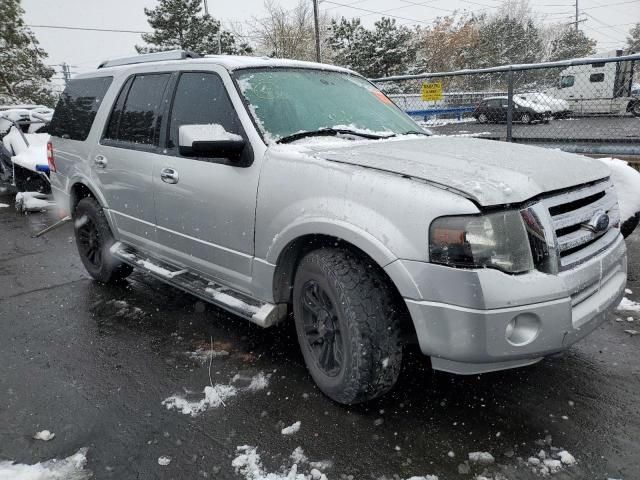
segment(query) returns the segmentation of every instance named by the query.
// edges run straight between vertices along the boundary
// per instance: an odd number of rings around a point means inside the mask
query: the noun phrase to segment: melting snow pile
[[[621,222],[633,217],[635,213],[640,212],[640,173],[628,165],[625,161],[613,158],[603,158],[599,160],[607,166],[611,171],[611,178],[614,184],[618,198],[620,208]]]
[[[635,302],[625,297],[616,308],[616,310],[621,311],[625,311],[640,312],[640,303]]]
[[[313,467],[305,471],[305,465],[308,461],[301,447],[296,448],[290,457],[293,462],[293,466],[281,466],[280,472],[266,472],[262,464],[261,459],[256,447],[246,445],[237,447],[238,456],[231,462],[237,474],[241,475],[247,480],[327,480],[327,476],[317,468]]]
[[[162,403],[166,408],[170,410],[174,409],[186,415],[196,416],[201,413],[212,408],[217,408],[225,405],[225,401],[235,396],[241,391],[253,392],[264,389],[268,386],[268,377],[261,372],[249,379],[249,384],[245,387],[237,387],[233,384],[246,378],[237,375],[232,379],[231,384],[217,384],[213,386],[206,386],[203,391],[204,397],[198,400],[190,400],[184,396],[176,395],[167,398]]]
[[[575,466],[577,462],[574,456],[564,449],[555,447],[551,445],[551,436],[549,435],[543,440],[538,440],[536,444],[549,447],[546,450],[543,448],[536,454],[523,461],[531,470],[534,473],[545,477],[549,475],[557,473],[567,467]]]
[[[56,435],[48,430],[44,430],[39,432],[38,432],[32,437],[36,440],[48,441],[52,440],[55,436]]]
[[[87,462],[86,454],[88,449],[84,448],[79,450],[76,454],[61,460],[50,460],[32,465],[20,464],[16,464],[12,462],[0,462],[0,480],[85,480],[93,477],[92,472],[84,469]]]
[[[289,426],[282,429],[281,432],[282,435],[292,435],[296,433],[300,430],[301,425],[301,421],[298,421],[293,424]]]

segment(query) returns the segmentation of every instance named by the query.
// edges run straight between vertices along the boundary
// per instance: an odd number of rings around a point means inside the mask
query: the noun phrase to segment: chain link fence
[[[594,58],[526,65],[516,65],[476,70],[468,70],[382,78],[373,80],[395,103],[421,124],[437,135],[469,135],[512,142],[527,143],[579,153],[599,155],[640,156],[640,54],[603,58]]]

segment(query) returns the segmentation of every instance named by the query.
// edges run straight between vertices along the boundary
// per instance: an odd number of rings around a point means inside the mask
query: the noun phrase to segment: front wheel
[[[640,117],[640,101],[636,101],[631,105],[629,106],[629,110],[632,114],[632,115],[636,117]]]
[[[522,123],[529,124],[533,121],[531,116],[527,113],[523,113],[520,119]]]
[[[115,241],[102,208],[94,198],[86,197],[81,200],[76,207],[73,216],[77,248],[82,261],[89,274],[95,279],[104,283],[111,283],[127,277],[132,271],[132,267],[117,260],[109,250]]]
[[[298,339],[308,370],[321,391],[335,401],[345,404],[353,404],[367,401],[382,395],[391,389],[397,381],[402,361],[401,326],[403,307],[398,295],[377,267],[369,260],[342,249],[320,249],[307,254],[300,263],[295,277],[293,293],[293,308]]]
[[[483,113],[480,113],[477,118],[477,122],[481,124],[486,124],[488,121],[489,120],[487,115]]]

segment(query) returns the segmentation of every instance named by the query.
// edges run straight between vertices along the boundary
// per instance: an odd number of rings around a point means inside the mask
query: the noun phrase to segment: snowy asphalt
[[[67,457],[88,446],[88,467],[97,479],[253,479],[235,472],[232,463],[242,445],[256,446],[267,473],[291,466],[290,453],[300,446],[311,461],[330,461],[320,467],[329,479],[407,478],[432,474],[443,480],[474,478],[461,463],[474,451],[491,452],[497,461],[486,472],[492,477],[500,472],[510,479],[541,479],[518,461],[549,447],[538,441],[550,435],[551,444],[573,453],[579,463],[552,476],[556,479],[640,479],[640,336],[631,337],[624,329],[640,329],[639,313],[632,322],[613,314],[603,326],[565,354],[524,369],[467,378],[429,371],[427,359],[411,351],[399,384],[389,396],[365,405],[347,408],[331,402],[315,388],[303,364],[291,326],[263,330],[149,278],[134,273],[122,286],[103,286],[89,279],[77,257],[70,224],[36,240],[29,236],[53,221],[45,214],[20,215],[13,209],[11,196],[0,193],[0,202],[12,206],[0,209],[0,459],[30,464],[43,460]],[[202,364],[187,354],[214,343],[214,350],[229,352],[212,359],[211,383],[237,386],[236,394],[194,417],[166,408],[162,400],[191,391],[196,401],[210,381],[208,363]],[[640,235],[629,238],[631,299],[640,299]],[[254,378],[262,372],[268,379],[268,387],[254,390],[232,377]],[[31,439],[35,433],[47,429],[57,436],[48,442]],[[280,430],[301,421],[299,431],[284,436]],[[471,465],[471,473],[480,474],[484,467]],[[169,465],[159,465],[159,457],[170,457]],[[300,465],[298,472],[312,468]]]

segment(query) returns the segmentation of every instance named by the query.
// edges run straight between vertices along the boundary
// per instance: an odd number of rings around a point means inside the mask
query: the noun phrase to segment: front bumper
[[[510,368],[534,363],[547,355],[562,351],[597,328],[623,297],[626,284],[626,248],[622,238],[619,234],[614,243],[604,251],[575,268],[553,275],[534,272],[522,275],[508,275],[492,269],[472,270],[457,269],[419,262],[402,261],[390,268],[403,270],[410,275],[420,298],[404,298],[413,320],[422,352],[431,357],[433,368],[460,374],[473,374]]]

